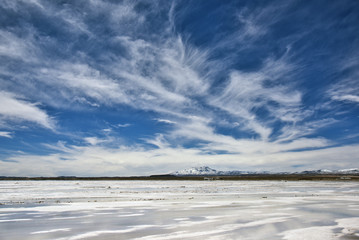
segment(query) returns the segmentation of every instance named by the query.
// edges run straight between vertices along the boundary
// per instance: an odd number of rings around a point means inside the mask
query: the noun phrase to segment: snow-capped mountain
[[[358,168],[355,168],[351,169],[346,169],[340,170],[337,172],[344,174],[359,174],[359,170]]]
[[[236,175],[255,174],[269,174],[269,172],[259,172],[239,171],[218,171],[207,166],[202,166],[200,167],[194,167],[187,169],[171,173],[171,175],[182,176],[190,176],[201,175],[199,176],[206,175],[213,175]]]
[[[318,170],[308,170],[300,172],[295,172],[295,174],[335,174],[336,171],[334,171],[326,169],[320,169]]]
[[[350,169],[334,170],[330,170],[324,169],[316,170],[304,171],[297,173],[300,174],[356,174],[354,175],[359,174],[359,169],[357,168],[352,168],[354,169]]]
[[[207,166],[203,166],[201,167],[194,167],[187,169],[183,169],[185,170],[177,171],[170,174],[172,175],[180,175],[178,176],[185,175],[219,175],[218,171],[215,170]]]
[[[329,170],[325,169],[315,170],[311,170],[299,172],[280,172],[258,171],[218,171],[207,166],[203,166],[199,167],[194,167],[187,169],[170,173],[171,175],[180,176],[204,176],[209,175],[216,176],[220,175],[233,176],[237,175],[260,174],[352,174],[359,175],[359,169],[357,168],[350,169],[336,170]]]

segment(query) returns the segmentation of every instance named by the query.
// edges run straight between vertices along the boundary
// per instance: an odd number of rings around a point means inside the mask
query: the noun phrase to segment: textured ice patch
[[[278,235],[282,235],[284,240],[305,240],[309,239],[314,240],[318,240],[327,239],[325,240],[339,239],[349,237],[350,239],[354,236],[355,238],[359,237],[359,218],[345,218],[341,219],[334,220],[338,225],[328,226],[323,226],[304,228],[293,230],[286,231]],[[340,228],[342,233],[335,233],[334,230]]]
[[[354,235],[359,236],[358,231],[359,233],[359,218],[346,218],[342,219],[337,219],[336,221],[338,225],[338,227],[342,228],[342,230],[341,232],[346,235]]]
[[[307,239],[314,240],[331,240],[338,239],[335,235],[332,230],[334,226],[322,226],[318,227],[314,227],[304,228],[286,231],[282,233],[278,234],[284,237],[283,238],[283,239],[288,240],[309,240]]]
[[[142,216],[145,214],[140,213],[142,214],[138,213],[139,214],[135,213],[133,214],[124,214],[116,216],[118,217],[131,217],[138,216]]]
[[[30,234],[34,235],[32,234],[42,234],[47,233],[62,232],[66,232],[72,230],[69,228],[63,228],[59,229],[54,229],[42,231],[38,231],[30,233]]]
[[[71,237],[62,238],[54,239],[55,240],[77,240],[89,238],[93,237],[97,237],[104,234],[117,234],[133,232],[139,230],[141,230],[153,227],[153,225],[138,225],[138,226],[126,229],[120,230],[109,230],[93,231],[81,234],[76,235]]]
[[[251,227],[263,225],[268,224],[283,222],[289,219],[291,217],[273,217],[275,218],[270,218],[254,221],[242,224],[239,225],[242,227]]]
[[[84,215],[82,216],[78,216],[62,217],[57,217],[49,218],[49,220],[64,220],[75,219],[79,219],[87,217],[91,217],[95,215]]]
[[[147,203],[139,201],[137,202],[130,202],[125,201],[121,202],[83,202],[69,203],[54,205],[42,206],[30,207],[32,208],[24,207],[11,207],[0,209],[0,213],[1,211],[24,212],[29,211],[29,209],[38,213],[45,212],[49,212],[53,213],[55,212],[78,211],[83,211],[90,210],[88,211],[101,210],[116,210],[127,207],[131,207],[136,208],[146,206],[146,209],[148,209]]]
[[[0,220],[0,224],[2,222],[16,222],[25,221],[29,221],[33,219],[6,219],[4,220]]]

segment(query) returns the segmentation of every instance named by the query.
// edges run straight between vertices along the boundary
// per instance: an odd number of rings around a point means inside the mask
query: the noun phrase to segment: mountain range
[[[179,176],[214,176],[218,175],[227,176],[246,175],[253,174],[350,174],[359,175],[359,169],[357,168],[350,169],[334,170],[321,169],[317,170],[309,170],[298,172],[280,172],[258,171],[236,171],[238,170],[230,171],[219,171],[214,169],[207,166],[203,166],[199,167],[194,167],[170,173],[170,175]]]

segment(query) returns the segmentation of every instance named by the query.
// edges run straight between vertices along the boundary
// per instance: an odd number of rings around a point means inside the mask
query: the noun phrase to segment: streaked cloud
[[[246,73],[238,71],[232,71],[229,76],[229,82],[218,96],[211,97],[210,102],[211,104],[224,110],[240,119],[243,123],[244,127],[255,132],[263,139],[268,139],[272,131],[269,126],[258,118],[256,111],[261,108],[265,108],[270,118],[287,122],[293,122],[302,120],[303,112],[300,108],[301,104],[301,93],[288,84],[276,84],[275,82],[290,71],[290,67],[285,65],[284,60],[275,61],[271,60],[267,60],[261,70],[251,73]]]
[[[331,98],[332,100],[350,103],[358,103],[359,101],[359,93],[358,95],[359,87],[358,81],[359,77],[359,72],[358,68],[359,66],[358,62],[354,63],[347,63],[346,66],[343,66],[342,71],[347,71],[349,72],[348,76],[330,87],[327,93]]]
[[[54,119],[49,116],[44,110],[40,109],[37,103],[32,103],[24,100],[19,97],[11,93],[2,91],[0,94],[0,100],[1,104],[0,109],[0,116],[1,120],[7,122],[7,125],[10,125],[10,122],[28,122],[35,123],[43,127],[48,128],[53,130],[55,127],[55,123]]]
[[[0,137],[13,138],[12,132],[2,131],[0,131]]]
[[[88,137],[84,138],[85,141],[91,145],[98,145],[100,143],[106,142],[106,140],[97,138],[98,137]]]
[[[176,122],[166,119],[155,119],[156,121],[169,124],[175,124]]]

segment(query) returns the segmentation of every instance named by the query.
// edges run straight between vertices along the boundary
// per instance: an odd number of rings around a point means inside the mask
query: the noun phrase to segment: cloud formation
[[[168,173],[180,168],[190,165],[198,165],[205,164],[222,169],[232,169],[233,162],[240,162],[242,167],[249,170],[255,170],[266,169],[272,171],[282,171],[288,169],[288,164],[301,165],[298,171],[302,170],[326,168],[333,169],[343,169],[349,164],[354,165],[356,161],[355,157],[359,154],[358,149],[358,145],[345,146],[325,149],[319,149],[296,152],[281,152],[266,154],[254,153],[241,155],[229,154],[206,154],[206,152],[199,149],[173,148],[169,147],[147,150],[142,148],[126,147],[111,149],[101,146],[65,146],[61,145],[56,147],[65,148],[63,153],[60,153],[43,156],[39,155],[19,155],[9,158],[8,161],[2,163],[2,168],[7,169],[7,174],[14,175],[39,176],[57,176],[65,174],[67,175],[88,176],[123,176],[146,175],[158,173]],[[326,159],[324,165],[321,159]],[[343,161],[336,161],[339,157]],[[36,170],[32,166],[39,166]]]
[[[54,129],[54,120],[49,117],[46,112],[42,110],[38,107],[36,103],[30,103],[17,97],[13,94],[6,92],[2,91],[0,94],[0,100],[1,104],[0,109],[0,120],[6,122],[23,122],[23,121],[35,123],[43,127],[50,129]]]
[[[0,131],[0,135],[1,137],[12,138],[13,137],[11,132],[4,131]]]
[[[41,1],[6,1],[0,4],[0,112],[0,136],[3,141],[18,141],[12,152],[0,160],[13,161],[0,169],[0,173],[6,173],[11,164],[17,174],[30,171],[25,162],[32,158],[41,159],[35,164],[43,164],[41,171],[53,174],[82,174],[75,169],[85,164],[88,168],[83,175],[139,173],[156,173],[156,168],[166,170],[177,167],[185,167],[197,162],[229,168],[273,168],[292,169],[297,165],[312,166],[340,167],[333,159],[317,161],[314,156],[325,157],[330,153],[338,157],[347,149],[343,167],[352,167],[357,137],[348,138],[359,131],[356,125],[358,113],[358,38],[357,17],[354,12],[359,6],[355,1],[333,4],[323,10],[314,3],[278,0],[271,4],[233,1],[217,3],[166,1],[126,1],[116,2],[104,0],[78,1],[69,3]],[[44,152],[27,152],[20,139],[25,139],[24,143]],[[29,134],[37,140],[29,141]]]

